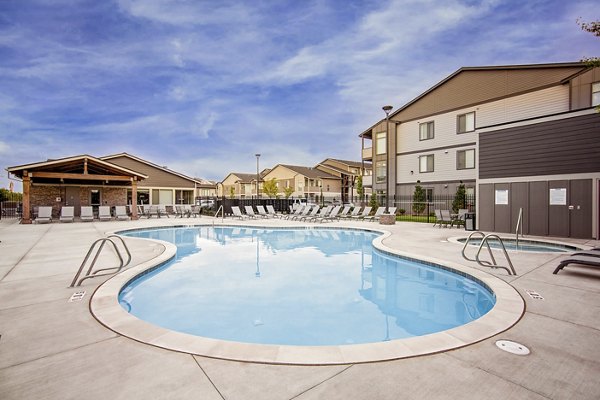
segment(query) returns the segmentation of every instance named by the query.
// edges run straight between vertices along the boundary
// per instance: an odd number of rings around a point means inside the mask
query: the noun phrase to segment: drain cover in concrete
[[[526,355],[530,354],[530,350],[525,346],[516,342],[511,341],[507,340],[496,340],[496,346],[502,350],[506,351],[513,354],[520,355]]]
[[[538,293],[536,291],[530,290],[525,290],[525,291],[532,299],[539,300],[544,300],[544,297],[543,297]]]
[[[76,292],[72,295],[68,301],[68,302],[72,302],[81,301],[85,295],[87,293],[84,291],[80,291],[82,292]]]

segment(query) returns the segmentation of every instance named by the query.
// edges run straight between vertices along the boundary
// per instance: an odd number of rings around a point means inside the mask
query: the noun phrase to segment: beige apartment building
[[[519,212],[523,210],[523,225],[525,234],[589,238],[599,236],[600,160],[600,115],[594,108],[600,103],[600,70],[579,62],[569,63],[462,68],[398,109],[360,134],[363,162],[373,162],[372,190],[391,205],[401,196],[410,196],[418,182],[430,195],[454,194],[461,181],[469,191],[477,195],[477,221],[479,229],[500,232],[514,231]]]
[[[282,164],[279,164],[274,167],[263,177],[264,181],[275,179],[278,189],[278,196],[284,197],[284,188],[292,187],[294,190],[291,196],[309,199],[311,201],[316,201],[323,197],[331,201],[341,201],[342,193],[342,179],[321,169],[308,167]]]

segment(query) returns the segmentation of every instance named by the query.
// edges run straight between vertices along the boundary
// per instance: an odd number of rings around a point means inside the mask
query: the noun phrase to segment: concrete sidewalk
[[[203,216],[199,219],[157,219],[123,222],[23,225],[0,221],[0,398],[7,399],[390,399],[454,398],[469,399],[600,399],[600,272],[589,268],[569,267],[556,276],[551,273],[563,255],[534,253],[510,252],[519,276],[509,278],[504,271],[483,269],[514,286],[526,301],[526,312],[521,321],[503,334],[463,348],[433,355],[379,363],[314,367],[243,363],[213,359],[160,349],[122,337],[98,323],[90,314],[88,301],[101,280],[87,280],[80,290],[67,287],[92,242],[107,232],[126,228],[220,222]],[[387,246],[411,253],[469,265],[460,255],[461,246],[447,241],[450,236],[466,236],[462,230],[432,227],[428,224],[404,223],[383,227],[372,223],[340,222],[334,225],[383,228],[393,233],[385,242]],[[134,265],[150,260],[165,251],[162,245],[134,239],[126,239],[131,248]],[[529,356],[517,356],[499,350],[495,345],[497,339],[515,340],[532,350]],[[243,221],[247,225],[298,225],[285,221]],[[87,291],[81,302],[67,302],[75,291]],[[537,291],[545,299],[533,300],[525,290]],[[108,254],[100,262],[113,266],[117,261]],[[599,246],[597,241],[568,240],[573,243]],[[229,224],[242,224],[233,220],[224,220]]]

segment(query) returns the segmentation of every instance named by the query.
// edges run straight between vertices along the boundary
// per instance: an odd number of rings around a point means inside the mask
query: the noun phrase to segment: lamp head
[[[389,105],[387,105],[382,107],[383,110],[386,114],[386,116],[389,116],[390,113],[393,108],[393,106]]]

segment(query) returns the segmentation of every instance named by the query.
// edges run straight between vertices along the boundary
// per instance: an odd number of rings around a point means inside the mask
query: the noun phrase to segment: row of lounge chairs
[[[53,219],[52,216],[52,206],[40,206],[35,221],[37,223],[51,223]],[[74,206],[62,206],[60,214],[59,221],[68,223],[75,221]],[[95,218],[92,206],[81,206],[80,211],[80,220],[83,222],[92,222]],[[97,219],[101,221],[110,221],[113,217],[111,214],[110,206],[99,206]],[[127,212],[126,206],[115,206],[114,218],[118,220],[129,220],[130,218]]]
[[[232,206],[232,213],[233,217],[241,219],[262,218],[279,218],[297,221],[310,222],[328,222],[343,219],[350,219],[370,221],[378,221],[381,216],[385,214],[386,207],[379,207],[374,215],[370,215],[372,207],[368,206],[363,208],[346,206],[342,209],[342,206],[327,206],[322,209],[319,205],[309,206],[301,206],[292,211],[288,214],[277,213],[271,205],[267,205],[266,208],[261,205],[256,206],[256,213],[252,206],[244,206],[245,213],[242,212],[239,206]],[[397,207],[391,207],[387,210],[389,214],[395,214]]]

